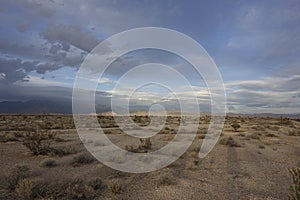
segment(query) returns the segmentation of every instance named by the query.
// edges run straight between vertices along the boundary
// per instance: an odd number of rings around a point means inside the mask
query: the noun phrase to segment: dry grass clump
[[[9,142],[18,141],[18,139],[15,135],[14,133],[9,133],[3,134],[3,132],[0,136],[0,142],[7,143],[5,142]]]
[[[199,163],[199,158],[198,157],[192,160],[187,163],[186,168],[190,170],[194,170],[198,169]]]
[[[113,181],[109,184],[109,188],[113,195],[114,194],[119,194],[121,192],[122,188],[121,184],[116,180]]]
[[[188,153],[188,156],[192,158],[197,158],[195,159],[199,158],[199,153],[196,151],[192,151]]]
[[[50,143],[46,140],[54,139],[54,138],[56,134],[55,133],[47,132],[43,132],[38,129],[34,132],[27,132],[24,139],[23,144],[24,145],[35,155],[47,155],[52,152],[51,151]]]
[[[159,174],[157,175],[156,184],[158,187],[161,186],[175,185],[176,183],[176,179],[174,175],[174,173],[171,169],[167,168],[166,168],[164,169],[163,169],[158,172]]]
[[[199,134],[198,137],[198,139],[203,139],[207,136],[204,134]]]
[[[269,137],[279,137],[273,133],[268,133],[264,136]]]
[[[238,132],[238,130],[241,126],[236,122],[235,121],[232,125],[231,123],[231,127],[235,130],[233,131]]]
[[[71,163],[73,167],[76,167],[82,165],[89,164],[95,161],[96,160],[91,154],[87,153],[83,153],[78,155],[77,155],[73,157],[73,159]]]
[[[95,178],[93,179],[88,181],[88,185],[94,189],[95,190],[103,189],[104,187],[104,185],[101,179],[99,178]]]
[[[241,145],[236,142],[233,138],[234,137],[229,136],[231,137],[226,138],[222,138],[219,142],[220,144],[229,146],[230,147],[241,147]]]
[[[260,131],[266,131],[265,127],[261,126],[253,126],[251,127],[253,130]]]
[[[41,161],[40,165],[43,167],[50,167],[48,168],[53,167],[54,167],[58,165],[57,161],[54,159],[53,159],[49,158],[51,159],[46,159],[42,161]]]
[[[25,165],[15,165],[9,172],[9,174],[5,177],[7,188],[10,190],[15,190],[18,185],[19,181],[20,181],[27,178],[31,175],[31,171],[29,167]]]
[[[248,134],[247,138],[258,140],[260,140],[260,135],[258,133],[254,133],[249,135]]]
[[[140,139],[140,143],[142,143],[136,148],[132,145],[126,145],[125,148],[127,151],[135,153],[147,153],[152,147],[152,143],[150,139],[151,138],[147,138],[145,139]]]
[[[51,148],[51,153],[49,154],[53,156],[57,156],[62,157],[63,156],[77,153],[79,151],[76,147],[72,146],[62,146],[64,147]]]
[[[289,170],[292,176],[292,180],[293,184],[290,188],[289,200],[299,200],[300,198],[300,167],[296,168],[293,168]]]
[[[141,144],[140,144],[139,148],[142,149],[147,149],[145,150],[151,149],[152,145],[150,138],[145,138],[147,139],[140,139]]]
[[[288,130],[288,135],[291,136],[300,136],[300,131],[298,130],[292,129],[294,130]]]
[[[95,193],[93,188],[85,183],[82,179],[74,179],[76,180],[72,181],[66,189],[65,194],[66,199],[88,199],[86,200],[92,199],[90,200],[95,199]]]
[[[29,200],[33,199],[33,195],[32,191],[33,187],[33,182],[29,179],[23,179],[19,181],[15,190],[17,198],[21,200]]]

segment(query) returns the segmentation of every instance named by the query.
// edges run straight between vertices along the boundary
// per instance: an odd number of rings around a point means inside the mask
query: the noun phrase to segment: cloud
[[[26,73],[22,70],[22,61],[19,59],[8,60],[6,59],[0,59],[0,72],[1,74],[5,74],[5,77],[0,80],[2,82],[11,83],[9,82],[14,82],[18,80],[22,80],[26,77]]]
[[[51,17],[55,14],[56,10],[55,8],[58,5],[54,4],[54,1],[34,0],[12,0],[12,4],[13,3],[23,9],[27,11],[25,12],[29,12],[33,14],[36,14],[43,17],[47,18]]]
[[[300,75],[296,75],[289,77],[267,77],[260,80],[256,80],[238,81],[230,82],[225,84],[227,89],[228,100],[228,104],[231,108],[235,108],[235,112],[239,113],[260,112],[279,112],[292,113],[300,112],[300,93],[299,89],[300,81]]]
[[[16,27],[19,32],[24,32],[28,30],[29,28],[29,27],[28,23],[23,21],[23,22],[18,23]]]
[[[72,45],[84,51],[89,52],[100,42],[97,38],[90,33],[88,32],[83,31],[79,26],[70,25],[58,24],[50,24],[45,31],[41,33],[41,36],[50,43],[54,44],[58,42],[60,46],[66,48],[64,49],[68,49],[68,45]],[[57,43],[54,48],[58,48]]]

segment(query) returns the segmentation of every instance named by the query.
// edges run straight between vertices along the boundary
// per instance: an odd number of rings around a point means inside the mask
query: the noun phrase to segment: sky
[[[75,0],[71,1],[63,0],[0,0],[0,101],[24,101],[37,99],[70,100],[72,96],[72,89],[77,71],[88,54],[99,43],[114,34],[134,28],[145,27],[160,27],[172,29],[184,33],[202,45],[217,65],[223,79],[227,97],[227,112],[238,113],[300,113],[300,2],[296,0],[243,1],[239,0],[218,1],[214,0],[207,1],[189,0],[185,1],[173,0],[156,1],[136,0]],[[184,60],[166,52],[148,49],[137,52],[131,52],[121,57],[105,72],[105,76],[98,83],[98,97],[100,103],[107,104],[109,98],[113,92],[114,86],[121,76],[136,65],[154,61],[171,66],[189,79],[199,100],[200,109],[206,110],[210,97],[202,78],[195,75],[191,66]],[[147,87],[142,89],[132,97],[132,105],[142,106],[173,99],[171,93]],[[191,95],[191,91],[186,89],[185,85],[178,85],[182,89],[180,95],[188,101]],[[113,93],[121,98],[126,92],[126,83],[123,91]],[[170,82],[176,84],[176,80],[169,77]],[[171,104],[165,104],[172,109]]]

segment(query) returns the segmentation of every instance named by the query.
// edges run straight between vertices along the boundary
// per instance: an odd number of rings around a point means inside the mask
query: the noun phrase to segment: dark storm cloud
[[[26,22],[21,22],[17,24],[16,27],[18,31],[23,32],[27,31],[29,28],[29,24]]]
[[[37,14],[40,16],[48,18],[53,16],[54,15],[56,11],[55,8],[54,1],[46,0],[13,0],[9,3],[14,3],[12,4],[16,5],[30,13]]]
[[[52,44],[57,42],[61,43],[62,47],[68,48],[69,47],[65,45],[72,45],[84,51],[88,52],[92,50],[99,42],[99,40],[90,33],[88,32],[84,32],[80,27],[71,25],[57,24],[52,24],[48,26],[48,27],[45,31],[41,33],[41,36],[50,43]]]

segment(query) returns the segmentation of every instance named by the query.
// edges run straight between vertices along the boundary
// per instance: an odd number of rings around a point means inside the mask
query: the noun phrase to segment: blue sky
[[[47,98],[56,100],[70,98],[76,72],[87,54],[101,41],[114,34],[133,28],[149,26],[155,26],[173,29],[181,32],[191,37],[200,43],[215,61],[221,73],[225,84],[228,101],[228,111],[239,113],[261,113],[265,112],[282,113],[300,113],[300,11],[300,2],[296,0],[242,1],[218,1],[214,0],[206,1],[184,1],[170,0],[160,1],[132,0],[128,1],[106,0],[102,1],[90,0],[83,1],[77,0],[72,1],[58,0],[18,0],[6,1],[2,0],[0,4],[0,101],[11,100],[19,100],[23,101],[31,99]],[[105,78],[99,86],[99,90],[110,93],[115,82],[125,70],[136,64],[144,63],[154,58],[158,61],[174,67],[182,65],[180,69],[189,79],[193,80],[193,84],[199,92],[200,97],[207,98],[201,77],[193,77],[190,67],[181,60],[164,52],[152,51],[130,53],[122,63],[117,63],[106,74]],[[136,99],[143,99],[142,103],[152,103],[146,100],[154,98],[152,92],[144,92]],[[183,94],[188,96],[189,91]],[[56,91],[67,91],[61,93]]]

